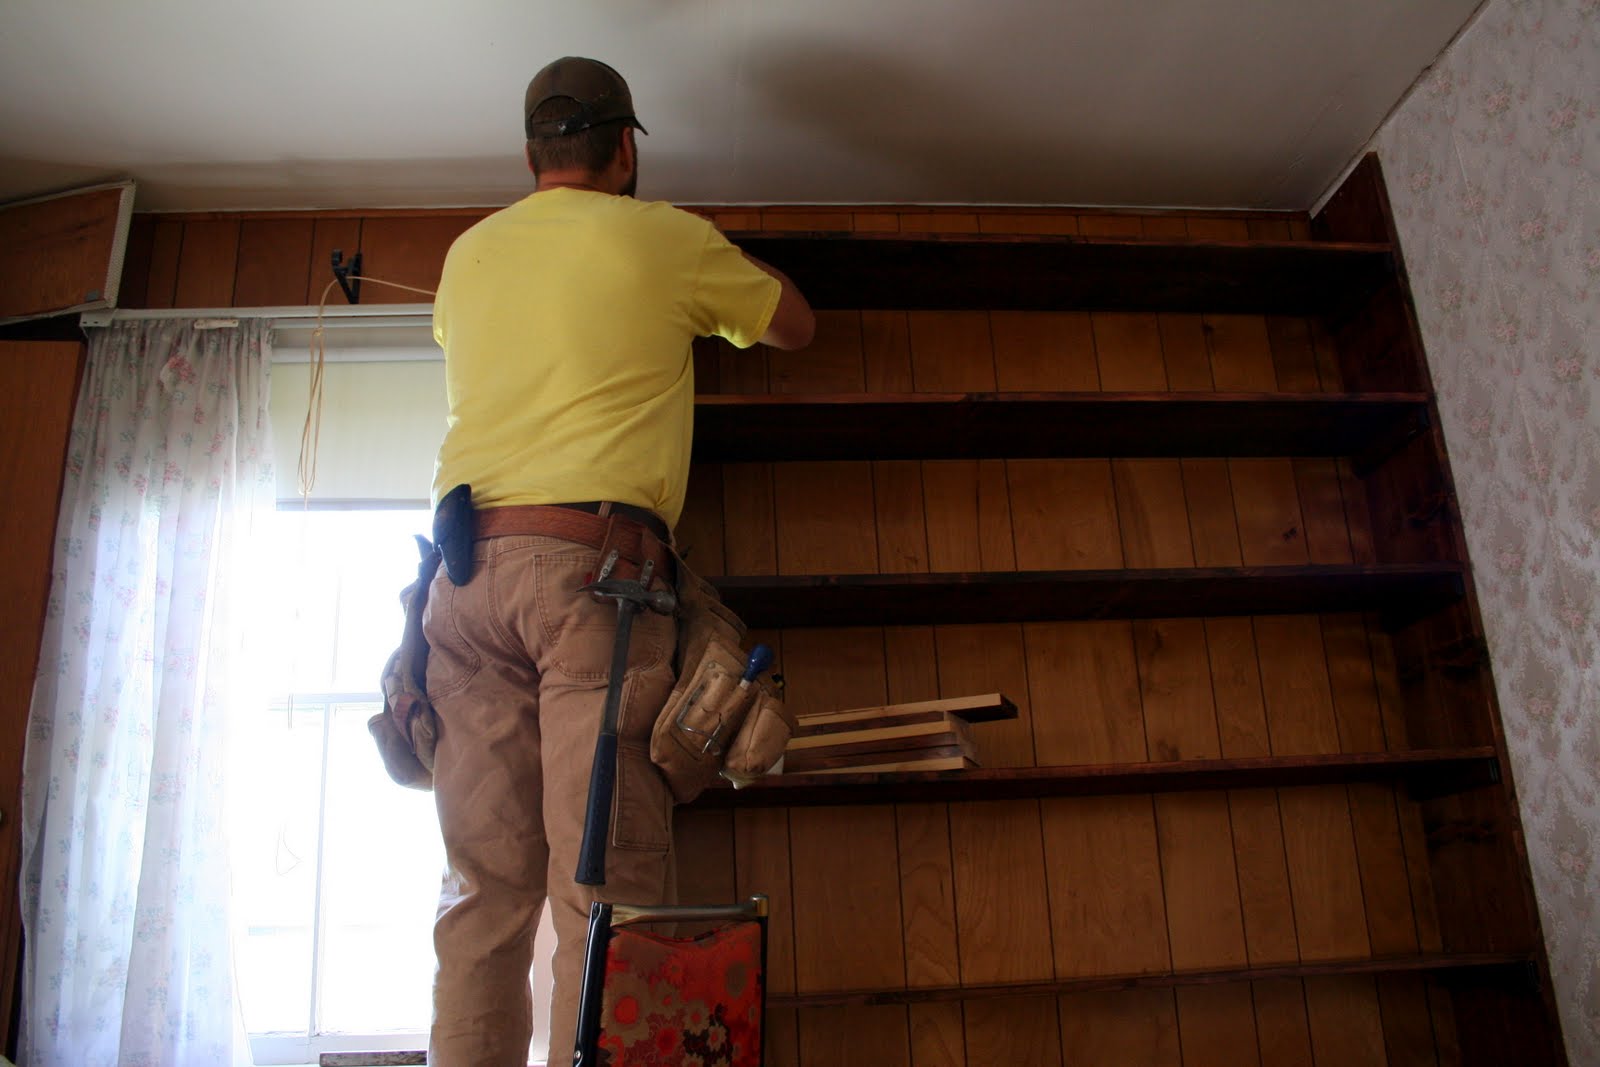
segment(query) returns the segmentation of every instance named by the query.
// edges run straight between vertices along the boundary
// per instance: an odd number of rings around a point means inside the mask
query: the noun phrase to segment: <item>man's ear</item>
[[[619,142],[619,154],[620,160],[626,172],[631,172],[636,160],[636,146],[634,129],[630,127],[624,127]]]
[[[532,156],[532,142],[525,142],[524,155],[529,171],[537,177],[537,173]]]

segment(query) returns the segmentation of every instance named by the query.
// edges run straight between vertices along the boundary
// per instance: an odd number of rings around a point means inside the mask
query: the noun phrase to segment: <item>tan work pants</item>
[[[674,620],[644,611],[635,620],[619,725],[618,774],[605,886],[594,889],[574,883],[593,753],[608,682],[617,610],[576,591],[598,567],[596,550],[548,537],[506,536],[478,541],[472,580],[458,589],[441,568],[430,589],[423,627],[430,646],[426,684],[440,721],[433,783],[448,864],[434,931],[438,963],[429,1062],[437,1067],[524,1067],[533,1021],[529,975],[539,914],[549,898],[556,938],[549,1064],[571,1063],[589,907],[594,898],[627,903],[657,903],[671,900],[671,797],[648,755],[649,731],[673,684]]]

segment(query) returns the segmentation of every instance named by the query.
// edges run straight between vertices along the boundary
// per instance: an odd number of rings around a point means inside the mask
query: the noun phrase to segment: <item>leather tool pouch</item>
[[[419,535],[417,541],[422,555],[416,580],[399,594],[406,617],[401,645],[387,660],[381,676],[384,710],[370,719],[368,725],[389,776],[400,785],[430,791],[438,722],[426,691],[426,667],[429,648],[421,625],[430,585],[443,559],[440,550]]]
[[[739,683],[747,658],[741,647],[747,628],[721,601],[715,589],[677,560],[677,587],[679,626],[677,657],[678,681],[653,729],[650,754],[679,804],[690,802],[720,774],[740,787],[766,774],[781,758],[795,725],[773,684],[760,679],[744,687]]]

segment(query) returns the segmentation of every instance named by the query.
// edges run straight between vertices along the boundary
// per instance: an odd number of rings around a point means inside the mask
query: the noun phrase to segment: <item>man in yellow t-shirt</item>
[[[434,933],[438,959],[429,1063],[451,1067],[524,1065],[533,1022],[528,978],[538,917],[548,898],[557,938],[549,1063],[567,1063],[572,1055],[584,938],[593,890],[574,881],[590,767],[608,680],[616,610],[578,591],[613,548],[619,550],[618,576],[637,577],[648,562],[659,580],[671,581],[670,535],[683,507],[692,433],[694,336],[723,336],[737,346],[803,347],[815,329],[809,305],[784,275],[742,254],[707,222],[665,204],[635,201],[637,119],[622,76],[595,60],[567,57],[545,67],[528,86],[523,117],[536,192],[465,231],[448,252],[435,304],[434,332],[445,353],[450,418],[433,481],[435,503],[456,486],[469,484],[478,522],[470,578],[458,587],[442,569],[431,588],[423,626],[430,645],[426,684],[440,722],[433,784],[449,863]],[[620,714],[615,814],[608,843],[604,900],[653,904],[671,899],[671,796],[648,756],[649,731],[673,684],[674,622],[646,611],[635,620]]]

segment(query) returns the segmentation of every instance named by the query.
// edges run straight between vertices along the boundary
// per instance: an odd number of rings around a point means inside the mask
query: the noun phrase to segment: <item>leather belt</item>
[[[478,539],[501,536],[548,536],[570,541],[605,552],[616,550],[621,561],[640,567],[647,561],[654,561],[654,573],[670,584],[675,572],[673,558],[667,546],[667,526],[657,515],[642,508],[612,503],[606,516],[595,513],[603,506],[601,502],[552,505],[516,505],[479,509],[475,515],[475,535]]]

